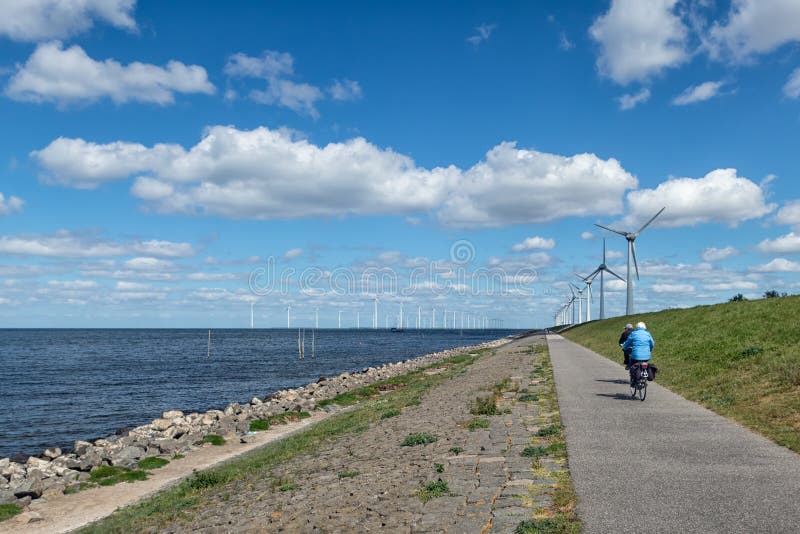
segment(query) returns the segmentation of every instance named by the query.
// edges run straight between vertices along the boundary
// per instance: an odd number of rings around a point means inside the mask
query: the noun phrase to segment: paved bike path
[[[626,372],[622,366],[557,335],[547,335],[562,419],[565,429],[570,468],[579,503],[578,512],[586,533],[640,532],[655,533],[800,533],[800,456],[652,382],[644,402],[630,398]]]

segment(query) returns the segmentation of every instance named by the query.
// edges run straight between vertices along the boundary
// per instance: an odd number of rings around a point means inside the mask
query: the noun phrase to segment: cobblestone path
[[[533,460],[520,454],[527,447],[547,441],[534,435],[558,415],[544,412],[539,406],[552,406],[549,401],[524,400],[549,395],[548,379],[534,372],[536,361],[547,357],[530,348],[546,344],[542,337],[529,337],[500,347],[467,367],[465,372],[428,391],[419,405],[408,407],[398,416],[382,420],[363,432],[342,436],[314,453],[300,456],[273,469],[270,477],[245,477],[212,490],[189,523],[174,523],[164,527],[163,532],[449,532],[457,533],[512,532],[521,521],[533,518],[536,508],[549,506],[557,471],[563,471],[562,460],[547,458]],[[477,397],[490,395],[486,391],[506,380],[498,405],[500,415],[476,416],[469,413]],[[419,495],[423,486],[440,480],[447,483],[447,494],[425,501]],[[411,433],[429,433],[439,438],[437,442],[414,446],[400,446],[404,439]],[[488,428],[467,429],[468,423],[477,418],[488,420]]]

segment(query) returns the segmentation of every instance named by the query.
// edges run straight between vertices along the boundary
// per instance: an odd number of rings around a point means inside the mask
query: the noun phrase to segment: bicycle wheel
[[[646,397],[647,391],[647,380],[645,379],[643,380],[639,380],[638,386],[637,388],[638,394],[640,401],[644,401]]]

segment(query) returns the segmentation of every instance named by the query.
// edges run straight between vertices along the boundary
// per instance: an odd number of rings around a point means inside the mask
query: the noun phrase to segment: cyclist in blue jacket
[[[650,360],[652,354],[652,350],[654,346],[654,340],[652,336],[647,330],[645,322],[638,322],[635,329],[631,332],[627,339],[622,346],[624,351],[630,350],[630,361],[631,367],[630,371],[631,381],[635,379],[634,374],[635,370],[633,366],[637,363]]]

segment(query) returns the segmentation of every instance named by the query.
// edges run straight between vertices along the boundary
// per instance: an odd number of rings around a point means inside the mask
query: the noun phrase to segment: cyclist
[[[623,350],[630,350],[630,371],[631,385],[635,384],[636,377],[635,373],[640,367],[634,364],[650,360],[654,344],[654,340],[652,336],[647,330],[645,322],[638,322],[635,329],[629,335],[627,339],[622,346]]]
[[[633,327],[630,323],[625,325],[625,327],[619,339],[619,344],[621,348],[627,340],[630,334],[633,330]],[[627,350],[623,350],[624,357],[624,361],[625,369],[628,370],[630,366],[630,354],[631,350],[629,349]]]

